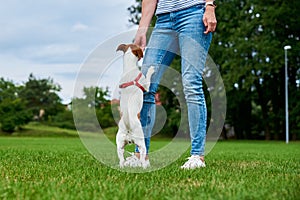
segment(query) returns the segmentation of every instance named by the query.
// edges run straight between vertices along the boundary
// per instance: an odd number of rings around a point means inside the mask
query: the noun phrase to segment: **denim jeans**
[[[144,93],[144,101],[141,113],[141,123],[144,131],[146,148],[148,154],[152,129],[154,125],[156,112],[155,98],[155,94],[158,88],[160,81],[165,70],[169,66],[176,55],[181,55],[181,69],[183,89],[188,111],[188,117],[191,141],[191,155],[204,155],[206,135],[206,124],[207,112],[204,93],[202,86],[202,73],[205,66],[206,58],[212,37],[211,33],[206,35],[204,34],[205,28],[202,20],[205,9],[203,3],[189,8],[165,14],[161,14],[157,16],[157,20],[146,49],[142,67],[143,74],[145,74],[150,66],[155,66],[155,72],[152,76],[151,83],[149,91]]]

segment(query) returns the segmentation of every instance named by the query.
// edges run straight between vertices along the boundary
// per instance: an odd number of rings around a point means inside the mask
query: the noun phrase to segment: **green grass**
[[[11,136],[33,137],[78,137],[78,134],[76,130],[63,129],[63,128],[48,126],[42,124],[37,122],[31,122],[23,127],[22,130],[17,131],[11,134],[5,133],[0,131],[0,136]]]
[[[218,142],[206,158],[207,167],[202,169],[186,171],[180,169],[180,165],[184,162],[188,152],[175,162],[161,170],[145,173],[129,173],[110,168],[102,164],[90,155],[82,144],[79,138],[65,137],[0,137],[0,199],[300,199],[300,142],[293,142],[287,145],[282,142],[233,141],[227,142]],[[153,146],[158,149],[158,144],[164,142],[153,141]]]

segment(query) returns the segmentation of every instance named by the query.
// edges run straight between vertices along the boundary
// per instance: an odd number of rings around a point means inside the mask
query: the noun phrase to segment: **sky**
[[[67,103],[81,90],[78,86],[91,86],[110,87],[110,90],[114,90],[122,71],[121,56],[115,52],[117,43],[124,41],[124,43],[130,41],[134,35],[136,27],[128,22],[130,17],[127,8],[136,2],[133,0],[45,0],[41,1],[33,0],[12,0],[6,1],[2,0],[0,8],[0,76],[7,80],[13,81],[16,85],[21,85],[28,80],[29,74],[32,73],[37,79],[50,78],[56,83],[60,85],[63,89],[58,93],[63,102]],[[94,66],[95,69],[102,68],[100,71],[92,72],[95,77],[87,77],[82,75],[87,67],[86,63],[91,60],[90,55],[104,58]],[[110,51],[109,56],[105,54],[104,48],[108,51]],[[96,77],[98,77],[97,81],[87,82]],[[110,45],[110,49],[104,46]]]

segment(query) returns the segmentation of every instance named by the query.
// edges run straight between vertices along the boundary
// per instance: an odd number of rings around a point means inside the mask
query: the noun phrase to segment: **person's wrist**
[[[206,1],[205,6],[205,8],[211,8],[215,9],[217,6],[215,1]]]
[[[216,11],[215,10],[215,7],[211,6],[207,6],[205,9],[205,11],[212,12]]]
[[[148,27],[139,27],[137,31],[139,35],[140,34],[146,34],[148,30]]]

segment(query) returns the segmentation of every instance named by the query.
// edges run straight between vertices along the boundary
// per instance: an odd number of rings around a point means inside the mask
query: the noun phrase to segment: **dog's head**
[[[141,48],[137,45],[133,44],[122,44],[118,46],[117,51],[121,51],[120,50],[124,52],[125,54],[128,50],[129,49],[130,49],[133,55],[134,54],[138,59],[139,61],[142,57],[143,59],[143,52]]]

